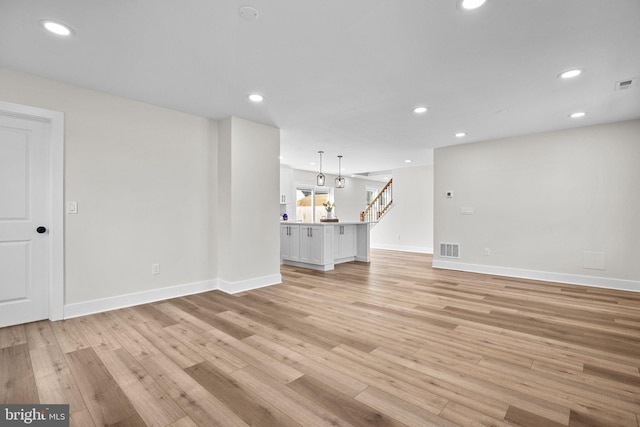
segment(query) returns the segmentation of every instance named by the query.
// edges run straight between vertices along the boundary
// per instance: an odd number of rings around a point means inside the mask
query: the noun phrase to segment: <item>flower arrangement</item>
[[[332,212],[333,208],[335,207],[335,203],[333,203],[329,201],[325,202],[324,201],[323,205],[325,208],[327,212]]]

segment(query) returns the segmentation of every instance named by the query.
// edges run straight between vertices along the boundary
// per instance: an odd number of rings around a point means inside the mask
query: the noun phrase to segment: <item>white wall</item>
[[[372,228],[371,237],[371,246],[377,248],[426,253],[433,253],[433,165],[396,169],[392,170],[393,180],[393,206],[377,225]]]
[[[206,119],[23,74],[0,69],[0,99],[65,112],[65,199],[78,201],[78,215],[65,215],[65,303],[72,303],[209,279],[208,216],[208,158],[210,147],[209,123]],[[150,275],[152,263],[161,263],[161,275]]]
[[[335,212],[337,217],[343,222],[358,222],[360,219],[360,212],[366,208],[366,188],[371,187],[375,187],[382,188],[385,184],[377,181],[355,178],[345,177],[345,187],[340,189],[334,188],[334,200],[336,204]],[[294,185],[316,186],[316,177],[318,172],[307,171],[294,169],[293,174]],[[325,174],[327,187],[335,187],[335,181],[336,175]]]
[[[640,120],[630,121],[437,149],[435,153],[435,242],[461,243],[461,256],[459,261],[434,257],[434,266],[462,269],[620,288],[640,290],[640,246],[637,242],[640,235],[640,189]],[[597,266],[585,258],[585,252],[605,253],[606,269],[584,268]],[[460,207],[473,207],[474,215],[460,215]],[[446,190],[454,191],[454,197],[450,199],[443,197]],[[490,256],[484,255],[484,248],[490,249]]]
[[[219,197],[220,193],[226,191],[219,182],[218,177],[219,160],[221,147],[219,143],[221,129],[219,121],[213,120],[209,120],[209,143],[208,174],[209,185],[208,186],[208,250],[207,259],[209,267],[208,272],[208,277],[212,279],[218,277],[219,251],[219,233],[222,231],[218,228],[219,218],[221,214],[218,208],[220,202]]]
[[[235,283],[250,280],[256,285],[280,283],[280,240],[278,219],[279,211],[279,129],[234,117],[220,121],[219,151],[220,219],[219,228],[221,232],[218,248],[220,262],[218,266],[219,278],[233,287]]]
[[[65,200],[78,201],[78,215],[65,215],[65,307],[65,311],[76,315],[167,296],[175,292],[194,292],[216,284],[221,272],[225,279],[235,281],[279,273],[277,218],[279,130],[238,119],[231,120],[235,134],[228,151],[218,149],[219,132],[225,138],[225,129],[217,121],[178,112],[0,68],[0,100],[61,111],[65,114]],[[236,262],[220,267],[220,254],[227,254],[228,241],[234,241],[234,256],[243,253],[242,263]],[[252,199],[257,196],[262,210],[273,211],[266,225],[255,215],[241,214],[243,210],[256,212]],[[218,165],[228,165],[233,181],[219,182]],[[234,216],[234,228],[221,244],[220,234],[228,229],[230,214]],[[150,275],[153,262],[161,265],[161,275]],[[256,233],[261,228],[261,239],[249,240],[246,235]],[[231,209],[219,209],[223,198]],[[225,225],[220,231],[217,224]]]

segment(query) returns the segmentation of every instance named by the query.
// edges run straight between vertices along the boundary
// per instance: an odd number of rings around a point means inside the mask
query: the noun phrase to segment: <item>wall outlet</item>
[[[485,256],[489,256],[491,255],[490,248],[484,248],[484,254]]]
[[[160,274],[160,264],[152,264],[152,268],[151,271],[152,275],[156,275]]]

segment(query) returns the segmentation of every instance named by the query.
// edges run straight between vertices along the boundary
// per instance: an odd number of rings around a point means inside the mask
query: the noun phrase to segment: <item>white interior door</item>
[[[0,113],[0,327],[49,318],[49,237],[50,201],[49,140],[51,124],[37,119],[22,118]]]

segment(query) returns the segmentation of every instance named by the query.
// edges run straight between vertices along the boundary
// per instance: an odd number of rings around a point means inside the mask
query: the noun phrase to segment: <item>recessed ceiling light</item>
[[[47,20],[42,20],[41,23],[45,29],[54,34],[62,36],[70,36],[74,34],[74,31],[69,27],[61,23],[53,21]]]
[[[461,0],[459,4],[461,8],[467,10],[471,10],[476,9],[482,6],[486,1],[487,0]]]
[[[576,112],[569,115],[570,118],[581,118],[585,116],[586,114],[586,112]]]
[[[414,113],[418,114],[422,114],[427,112],[428,110],[428,108],[424,106],[418,106],[420,107],[415,107],[413,110]]]
[[[403,162],[407,163],[411,163],[413,161],[408,159]]]
[[[308,163],[312,166],[313,166],[317,163],[313,162]]]
[[[573,69],[571,70],[565,71],[558,75],[559,78],[564,79],[568,79],[573,78],[579,76],[582,72],[582,70],[578,69]]]
[[[283,160],[285,158],[283,156],[279,156],[279,160]]]
[[[263,101],[264,99],[264,97],[262,95],[253,93],[255,94],[250,94],[248,98],[253,102],[254,102],[258,103]]]
[[[460,138],[467,136],[465,132],[459,132],[455,134],[455,137]]]

